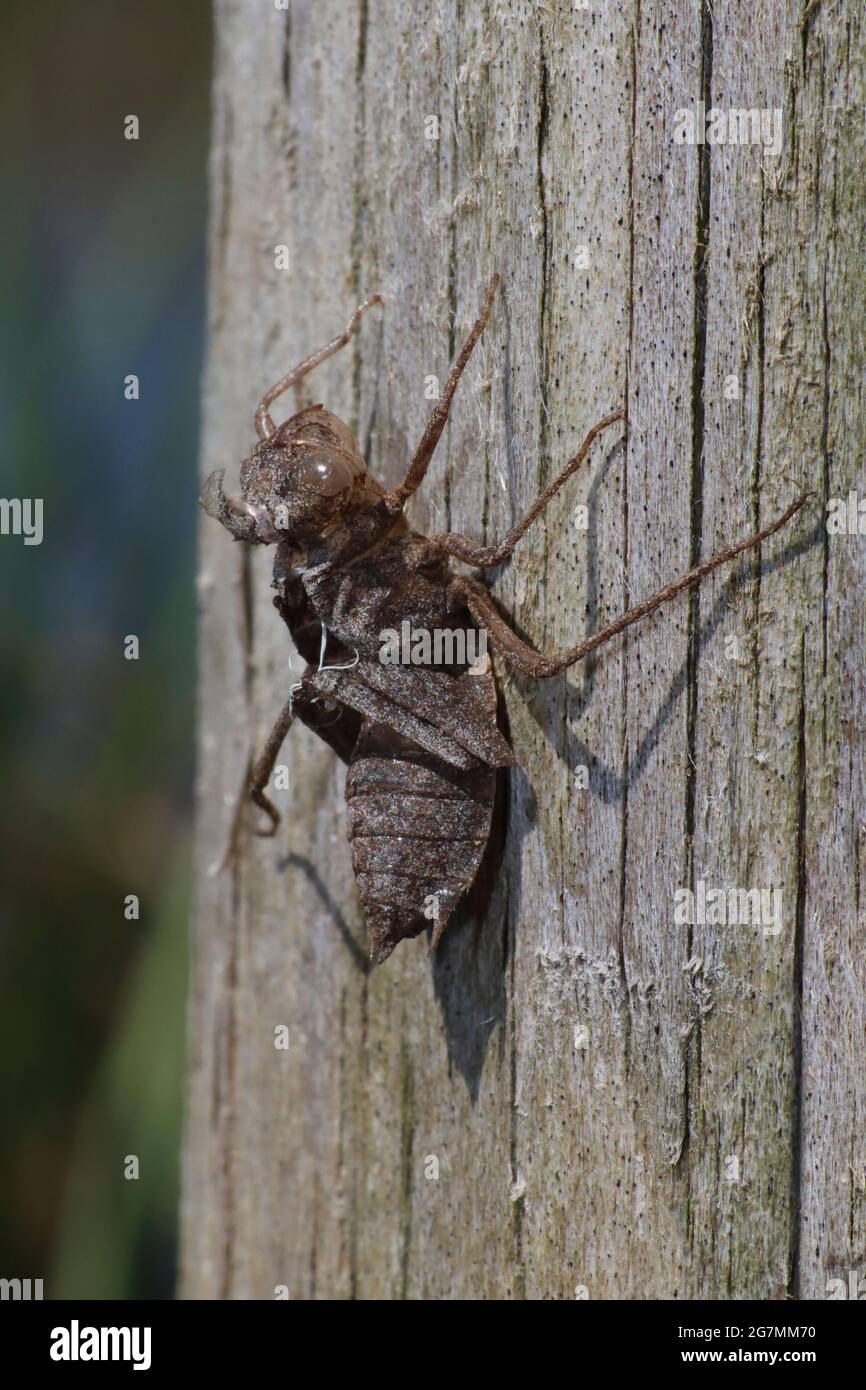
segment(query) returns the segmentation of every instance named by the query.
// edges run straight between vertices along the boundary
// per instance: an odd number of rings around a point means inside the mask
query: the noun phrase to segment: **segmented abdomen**
[[[432,925],[435,946],[453,908],[475,879],[489,835],[495,790],[495,770],[480,763],[470,771],[454,767],[383,726],[365,721],[351,761],[346,788],[348,830],[354,869],[366,915],[374,957],[384,961],[401,939],[413,937]]]

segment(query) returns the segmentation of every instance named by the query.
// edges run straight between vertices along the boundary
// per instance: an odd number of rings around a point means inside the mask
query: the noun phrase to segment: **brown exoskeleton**
[[[303,361],[267,391],[254,416],[259,441],[241,468],[242,501],[225,496],[222,469],[210,475],[202,499],[204,509],[240,541],[277,545],[273,581],[276,606],[307,664],[252,771],[251,797],[271,818],[266,833],[273,834],[280,818],[265,791],[282,743],[295,715],[327,742],[349,766],[346,792],[353,861],[376,960],[383,961],[399,942],[433,925],[432,946],[440,939],[452,910],[476,876],[490,830],[497,768],[514,763],[513,753],[496,725],[496,692],[491,669],[456,662],[436,668],[382,663],[381,634],[408,621],[413,630],[484,630],[492,648],[525,675],[544,678],[560,673],[724,563],[779,531],[811,495],[800,496],[772,525],[712,557],[559,657],[542,656],[516,637],[480,581],[452,572],[449,556],[481,568],[499,565],[587,455],[598,434],[625,417],[617,410],[593,426],[576,455],[499,545],[485,547],[455,532],[426,538],[409,529],[402,510],[422,481],[448,417],[456,387],[489,316],[499,277],[493,276],[482,312],[463,346],[402,483],[390,492],[368,474],[349,428],[319,404],[302,409],[277,428],[268,413],[272,402],[348,342],[365,310],[382,299],[375,295],[355,311],[344,333]]]

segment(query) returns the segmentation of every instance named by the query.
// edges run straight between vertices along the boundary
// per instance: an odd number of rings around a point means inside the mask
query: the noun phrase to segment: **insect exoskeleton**
[[[227,525],[227,514],[241,530],[240,538],[267,544],[289,539],[301,544],[320,538],[346,509],[359,503],[367,493],[370,504],[381,495],[381,488],[370,489],[367,472],[349,427],[319,404],[294,415],[266,439],[259,442],[242,465],[240,476],[242,496],[240,500],[225,495],[222,486],[224,470],[210,475],[202,500],[208,513]]]
[[[368,473],[350,428],[321,405],[307,406],[277,427],[268,412],[273,401],[348,342],[364,312],[381,298],[374,296],[356,310],[343,332],[270,387],[255,412],[259,441],[241,467],[241,499],[225,495],[222,470],[209,476],[201,503],[236,539],[277,546],[274,573],[275,603],[307,668],[293,688],[250,778],[251,797],[270,819],[266,833],[273,834],[281,817],[266,792],[282,742],[298,717],[348,763],[347,800],[352,857],[375,958],[383,961],[400,941],[431,927],[433,946],[440,940],[450,915],[478,872],[490,831],[496,772],[515,760],[496,724],[496,693],[492,670],[449,660],[437,667],[383,663],[380,644],[382,630],[454,628],[483,632],[490,646],[525,676],[547,678],[562,672],[736,556],[781,530],[812,494],[804,493],[763,530],[711,557],[559,656],[548,657],[534,650],[513,631],[482,582],[450,568],[451,557],[482,570],[502,564],[548,503],[582,464],[600,433],[625,418],[620,409],[602,418],[587,434],[580,448],[500,544],[484,545],[456,532],[426,538],[411,531],[402,514],[405,504],[422,482],[448,417],[457,384],[491,312],[499,277],[492,277],[485,304],[430,415],[403,481],[389,492]]]
[[[349,836],[353,863],[375,960],[383,962],[399,942],[432,927],[431,948],[436,946],[453,911],[475,879],[489,838],[496,783],[495,769],[467,756],[468,767],[459,767],[397,735],[386,724],[365,722],[352,757],[346,785]],[[482,708],[486,698],[488,713],[495,710],[496,697],[491,678],[487,692],[481,690],[481,681],[463,676]]]

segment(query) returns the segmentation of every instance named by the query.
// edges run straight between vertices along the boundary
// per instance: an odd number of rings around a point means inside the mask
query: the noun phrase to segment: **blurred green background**
[[[2,372],[2,496],[44,498],[44,543],[25,547],[22,537],[0,536],[3,612],[0,706],[3,792],[0,1018],[3,1022],[0,1148],[0,1277],[44,1278],[46,1297],[170,1298],[174,1291],[185,1004],[193,730],[196,463],[202,347],[211,17],[206,0],[89,0],[48,6],[5,0],[0,13]],[[123,139],[124,116],[140,117],[140,140]],[[140,400],[124,400],[124,377],[140,376]],[[140,660],[124,660],[125,635],[139,635]],[[140,897],[140,920],[125,920],[124,898]],[[139,1180],[124,1179],[124,1160],[139,1158]]]

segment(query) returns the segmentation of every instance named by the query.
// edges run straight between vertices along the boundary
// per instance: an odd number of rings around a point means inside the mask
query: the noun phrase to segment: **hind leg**
[[[799,498],[774,522],[756,534],[730,547],[697,566],[590,637],[560,656],[547,657],[531,648],[518,637],[497,610],[491,596],[480,582],[468,577],[456,576],[450,590],[458,602],[465,603],[476,623],[488,631],[491,646],[523,674],[542,679],[558,674],[642,619],[720,566],[732,560],[741,553],[760,544],[785,526],[813,493],[806,493]]]
[[[294,719],[293,700],[290,696],[279,716],[270,734],[263,750],[253,767],[250,783],[249,794],[254,803],[267,813],[271,822],[269,826],[257,829],[257,833],[263,836],[273,836],[281,819],[280,813],[267,796],[264,789],[267,785],[283,743]]]

